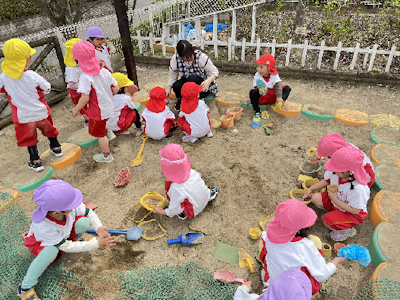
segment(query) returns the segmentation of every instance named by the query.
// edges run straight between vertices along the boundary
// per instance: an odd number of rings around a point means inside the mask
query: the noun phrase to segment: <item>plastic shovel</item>
[[[144,146],[146,141],[149,137],[148,135],[144,135],[142,138],[143,142],[139,151],[136,158],[132,159],[130,165],[131,166],[138,166],[142,163],[143,159],[143,157],[141,157],[142,151],[143,153]]]
[[[219,270],[214,273],[214,278],[219,281],[224,283],[231,284],[234,282],[245,283],[247,280],[239,278],[235,278],[234,274],[231,272],[227,270]]]
[[[142,236],[143,232],[143,228],[134,226],[126,230],[108,230],[108,233],[113,234],[125,234],[127,240],[137,240]],[[85,232],[91,233],[95,233],[97,232],[93,229],[89,229]]]
[[[204,235],[203,233],[195,232],[187,232],[189,233],[185,233],[181,234],[180,238],[172,239],[167,241],[168,244],[172,244],[181,243],[182,246],[187,246],[204,243]]]

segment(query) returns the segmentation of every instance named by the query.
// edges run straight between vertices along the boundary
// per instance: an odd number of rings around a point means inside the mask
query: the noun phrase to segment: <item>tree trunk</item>
[[[300,34],[298,31],[296,32],[296,28],[298,30],[301,28],[304,28],[305,7],[305,5],[304,0],[298,0],[298,6],[296,14],[295,22],[293,31],[295,32],[297,33],[296,36],[295,41],[298,42],[299,42],[300,38]]]

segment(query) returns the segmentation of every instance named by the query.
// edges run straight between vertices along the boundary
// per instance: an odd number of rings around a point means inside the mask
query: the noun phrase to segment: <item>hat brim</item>
[[[189,177],[190,176],[191,166],[189,158],[187,154],[185,154],[185,157],[183,161],[177,162],[170,162],[164,159],[162,159],[160,163],[162,171],[165,177],[172,182],[177,183],[182,183],[186,181]],[[159,150],[160,157],[165,157],[162,155],[163,151],[164,150]]]
[[[366,172],[363,166],[361,166],[356,170],[345,170],[341,168],[339,168],[332,164],[331,160],[328,160],[325,164],[325,169],[326,169],[331,172],[345,172],[350,171],[353,173],[355,180],[359,183],[363,185],[366,185],[368,182],[368,177]]]
[[[307,214],[306,221],[304,225],[304,227],[291,231],[285,228],[281,227],[276,219],[276,217],[273,218],[269,224],[266,231],[268,238],[272,243],[277,244],[284,244],[291,241],[295,235],[298,230],[309,227],[314,224],[317,218],[317,213],[316,215],[315,211],[310,208],[307,209]]]

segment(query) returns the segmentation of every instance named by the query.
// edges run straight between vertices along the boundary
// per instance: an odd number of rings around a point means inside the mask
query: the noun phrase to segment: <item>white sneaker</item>
[[[143,128],[138,128],[136,132],[136,136],[138,137],[142,135],[143,133]]]
[[[210,130],[207,134],[208,139],[209,138],[213,136],[212,130]]]
[[[118,135],[127,135],[131,134],[131,132],[127,130],[123,131],[125,132],[118,133]]]
[[[194,137],[189,137],[190,142],[193,143],[197,141],[199,139]]]
[[[96,162],[106,162],[108,163],[113,161],[114,159],[112,155],[113,154],[109,154],[106,158],[103,153],[99,153],[101,154],[94,155],[93,158]]]
[[[111,141],[116,138],[116,136],[112,130],[108,130],[106,136],[109,142],[110,141]]]

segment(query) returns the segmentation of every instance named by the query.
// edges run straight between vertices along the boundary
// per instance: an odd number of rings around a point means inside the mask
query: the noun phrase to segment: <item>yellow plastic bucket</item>
[[[233,127],[234,123],[234,117],[230,115],[224,115],[220,117],[221,123],[221,127],[225,128],[229,128]]]
[[[164,197],[159,194],[155,192],[147,192],[140,200],[140,204],[148,210],[150,211],[154,211],[153,207],[154,208],[156,206],[163,207],[164,203],[165,205],[166,200]],[[149,200],[152,199],[156,201],[153,201],[158,203],[151,203],[150,205]]]
[[[256,240],[257,239],[261,236],[261,232],[262,233],[260,229],[256,228],[251,228],[249,231],[250,236],[251,238]]]
[[[213,128],[217,128],[221,127],[221,121],[220,119],[215,117],[211,117],[210,119],[211,127]]]
[[[229,108],[226,112],[227,115],[229,115],[233,116],[235,121],[236,121],[240,120],[242,111],[243,111],[243,108],[239,107],[231,107],[233,108]]]

